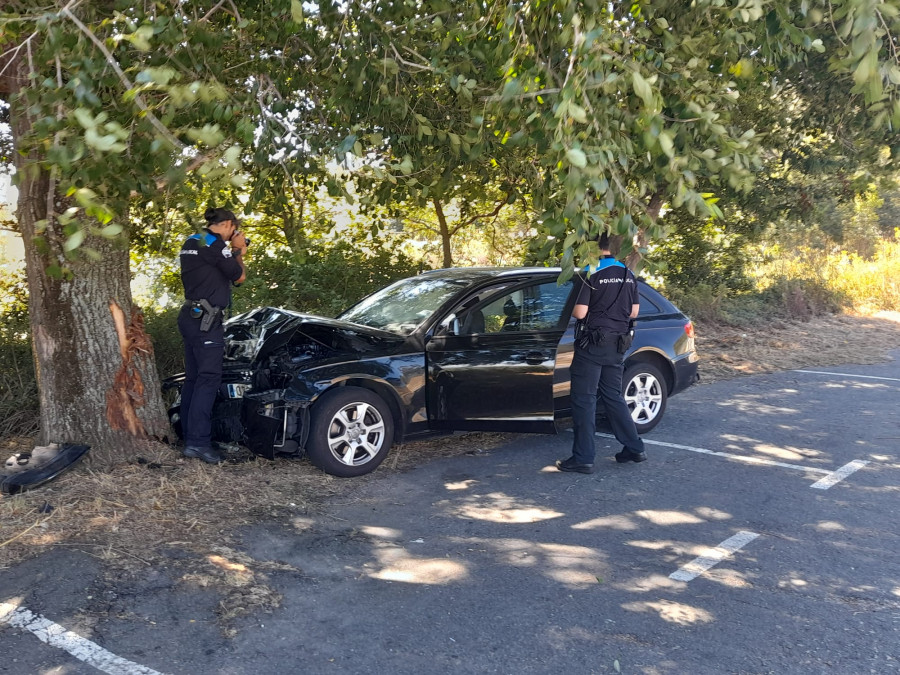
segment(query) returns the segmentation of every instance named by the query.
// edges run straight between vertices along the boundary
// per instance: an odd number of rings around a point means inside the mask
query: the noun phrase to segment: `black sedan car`
[[[214,412],[214,440],[242,443],[261,457],[306,454],[317,467],[334,476],[350,477],[370,473],[384,460],[393,444],[431,434],[461,430],[555,432],[558,421],[570,415],[569,368],[573,354],[575,279],[558,286],[559,268],[457,268],[431,271],[393,283],[367,297],[333,319],[268,307],[253,310],[227,321],[224,376]],[[641,280],[639,315],[623,381],[625,397],[639,432],[649,431],[661,421],[668,398],[698,380],[693,327],[689,319],[656,291]],[[169,412],[174,426],[179,430],[177,400]],[[169,379],[168,386],[180,387],[183,375]]]

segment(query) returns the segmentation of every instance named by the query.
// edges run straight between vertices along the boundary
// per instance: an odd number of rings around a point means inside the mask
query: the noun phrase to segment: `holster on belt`
[[[576,341],[578,346],[583,349],[586,349],[590,346],[604,345],[605,344],[608,333],[600,329],[590,329],[584,328]]]
[[[221,319],[223,308],[217,307],[212,305],[205,299],[189,301],[191,312],[191,318],[200,318],[200,332],[207,332],[215,325],[216,321]]]

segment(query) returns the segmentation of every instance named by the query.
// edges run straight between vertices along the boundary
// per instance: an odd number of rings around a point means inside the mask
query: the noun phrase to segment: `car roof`
[[[478,279],[497,278],[508,276],[531,275],[559,276],[562,268],[556,267],[526,267],[465,267],[445,268],[423,271],[421,275],[433,276],[442,278],[455,279],[460,278],[474,280]]]
[[[561,274],[561,267],[520,266],[516,267],[483,266],[481,267],[465,267],[443,268],[422,271],[419,276],[424,276],[467,281],[473,285],[479,285],[492,279],[501,279],[507,277],[528,277],[545,276],[555,279]],[[647,294],[653,302],[665,312],[681,312],[669,300],[646,282],[647,281],[638,275],[637,280],[642,293]]]

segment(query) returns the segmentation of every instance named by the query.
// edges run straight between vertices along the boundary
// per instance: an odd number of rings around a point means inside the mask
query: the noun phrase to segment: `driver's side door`
[[[508,282],[482,291],[475,297],[469,297],[447,316],[453,317],[426,343],[427,390],[427,407],[430,426],[434,429],[554,432],[553,376],[559,343],[571,314],[572,282],[558,287],[556,280],[544,280],[517,284]]]

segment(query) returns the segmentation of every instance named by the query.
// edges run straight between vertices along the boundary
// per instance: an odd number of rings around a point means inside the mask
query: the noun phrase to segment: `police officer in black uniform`
[[[238,229],[239,222],[233,212],[222,208],[209,208],[204,215],[208,225],[203,232],[193,235],[186,240],[180,252],[181,279],[184,287],[186,302],[178,315],[178,326],[185,344],[185,381],[182,388],[180,414],[184,444],[183,455],[210,463],[219,463],[225,458],[212,446],[211,431],[212,410],[221,381],[224,349],[223,311],[230,305],[232,285],[238,285],[246,279],[246,268],[243,259],[249,245],[245,237]]]
[[[634,320],[639,313],[639,294],[634,274],[610,254],[608,233],[603,233],[598,240],[602,258],[596,272],[583,280],[572,315],[583,324],[576,334],[575,353],[570,367],[572,415],[574,426],[573,456],[555,463],[558,470],[568,472],[593,473],[595,452],[594,436],[598,390],[615,437],[624,447],[615,457],[617,462],[643,462],[646,458],[643,441],[638,435],[622,392],[625,353],[630,346]]]

